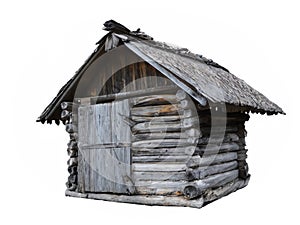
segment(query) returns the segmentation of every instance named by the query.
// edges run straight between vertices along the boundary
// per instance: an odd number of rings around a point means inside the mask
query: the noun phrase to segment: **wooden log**
[[[207,155],[221,153],[234,151],[238,151],[240,148],[240,147],[237,143],[233,142],[229,143],[213,144],[204,145],[200,146],[198,146],[195,151],[196,155],[197,153],[201,155],[205,154]]]
[[[186,180],[186,173],[182,171],[183,172],[133,172],[133,179],[139,181],[178,181]]]
[[[211,125],[212,123],[217,124],[232,124],[230,123],[237,124],[242,123],[242,124],[246,121],[248,117],[240,116],[231,116],[227,114],[227,115],[222,116],[210,115],[212,114],[202,115],[200,113],[199,118],[200,123],[208,125]]]
[[[203,194],[204,191],[210,188],[214,188],[222,186],[225,184],[230,182],[237,178],[238,178],[238,170],[234,170],[215,175],[210,176],[204,179],[192,182],[185,186],[183,193],[188,199],[192,199],[197,197]]]
[[[194,154],[195,148],[194,146],[187,146],[185,147],[167,148],[132,148],[132,150],[133,156],[142,155],[140,156],[152,155],[156,156],[157,155],[186,155],[190,156]]]
[[[215,144],[231,142],[238,142],[239,140],[239,138],[237,134],[233,133],[226,133],[224,136],[222,135],[206,137],[203,137],[199,138],[198,143],[198,145],[205,145],[209,143]]]
[[[64,120],[70,119],[70,118],[72,114],[71,112],[67,110],[63,110],[61,113],[61,119]]]
[[[145,92],[148,95],[154,95],[171,94],[175,94],[178,89],[178,87],[174,85],[170,85],[162,87],[158,87],[143,89],[138,88],[140,87],[136,87],[136,85],[142,83],[140,82],[133,82],[132,84],[133,88],[135,89],[139,89],[141,90],[132,90],[130,91],[104,95],[90,98],[91,102],[91,104],[97,104],[106,102],[110,102],[116,100],[122,100],[131,98],[135,98],[141,96],[145,96]],[[133,67],[135,66],[131,66],[131,74],[137,73]],[[130,87],[131,85],[127,85],[127,87]]]
[[[66,124],[66,127],[65,128],[68,133],[71,133],[78,132],[78,130],[77,126],[76,126],[73,124]]]
[[[223,163],[235,160],[237,159],[237,153],[235,152],[229,152],[227,153],[222,153],[214,155],[210,155],[201,157],[199,156],[195,156],[191,157],[187,164],[187,167],[202,167],[217,164]]]
[[[247,159],[247,154],[245,153],[238,153],[237,160],[239,161],[243,161]]]
[[[77,142],[73,140],[70,140],[67,145],[68,147],[68,148],[72,149],[77,147]]]
[[[178,100],[182,100],[186,98],[187,96],[186,92],[180,89],[180,91],[179,89],[176,93],[176,97]]]
[[[174,157],[174,155],[168,156],[170,155],[165,156],[165,155],[148,156],[144,156],[136,155],[137,156],[133,156],[132,159],[133,163],[140,163],[157,162],[180,162],[185,163],[189,160],[189,156],[183,155],[179,156],[175,155]]]
[[[78,164],[78,162],[77,157],[74,157],[70,158],[67,162],[68,166],[77,166]]]
[[[185,138],[194,137],[196,141],[200,135],[200,131],[194,128],[192,128],[181,132],[162,132],[142,133],[133,134],[132,141],[144,140],[148,140],[162,139],[178,139]]]
[[[195,127],[197,130],[197,124],[193,119],[189,118],[185,119],[181,120],[183,121],[169,122],[160,121],[154,122],[149,122],[139,123],[133,126],[132,128],[132,132],[137,133],[154,132],[179,131],[190,128]]]
[[[69,137],[70,135],[70,140],[74,141],[78,141],[78,133],[70,133]]]
[[[132,132],[137,133],[142,133],[157,132],[161,132],[163,133],[169,131],[167,132],[174,131],[179,131],[182,129],[181,124],[180,122],[154,122],[156,123],[150,122],[146,122],[144,123],[139,123],[132,127]]]
[[[137,194],[156,195],[180,195],[184,194],[182,192],[187,183],[186,181],[135,181],[135,185]]]
[[[73,157],[78,157],[78,150],[76,149],[68,149],[67,152],[69,157],[75,158]]]
[[[144,140],[133,142],[132,143],[132,147],[135,148],[162,148],[171,147],[190,146],[194,144],[195,144],[196,139],[194,138],[188,138],[186,139],[162,139],[148,140]]]
[[[68,172],[71,174],[77,174],[77,166],[73,165],[68,167]]]
[[[206,202],[211,202],[221,198],[239,189],[244,185],[245,181],[241,179],[236,179],[228,183],[221,187],[214,189],[210,189],[206,190],[203,194],[204,200]]]
[[[137,107],[133,107],[131,110],[131,115],[136,116],[151,116],[170,115],[180,115],[184,114],[185,109],[180,106],[180,104],[168,104],[170,105],[165,105],[149,106]]]
[[[68,178],[68,182],[74,184],[78,183],[77,182],[77,174],[71,174]]]
[[[220,134],[233,133],[238,131],[238,128],[234,126],[230,126],[222,127],[224,126],[218,127],[205,127],[201,126],[200,129],[201,127],[201,132],[205,135],[211,135],[215,136]]]
[[[162,94],[160,95],[153,95],[137,97],[132,99],[132,102],[133,106],[140,106],[157,105],[162,105],[178,103],[181,100],[179,99],[178,99],[176,95],[172,94]]]
[[[78,107],[79,105],[73,102],[62,102],[61,105],[61,109],[66,110],[72,112],[73,111],[73,107]]]
[[[181,196],[164,196],[154,195],[150,196],[140,195],[131,195],[133,196],[125,195],[108,194],[104,193],[85,193],[85,194],[67,190],[65,193],[67,197],[68,196],[76,197],[93,199],[109,201],[117,202],[138,204],[149,205],[172,206],[183,206],[196,208],[200,208],[202,207],[204,202],[202,197],[194,200],[188,200]]]
[[[239,177],[239,178],[244,179],[246,179],[247,178],[249,174],[248,173],[249,170],[248,165],[246,161],[238,161]]]
[[[191,107],[191,103],[192,105],[191,101],[190,101],[186,99],[182,100],[181,100],[179,104],[181,106],[179,107],[185,109]]]
[[[148,172],[146,171],[153,172],[167,172],[186,171],[187,168],[185,164],[173,163],[175,164],[157,163],[136,163],[132,164],[132,169],[133,171]]]
[[[76,184],[67,182],[66,184],[68,192],[69,191],[75,191],[77,189],[77,185]]]
[[[236,161],[231,161],[225,163],[213,165],[212,166],[200,167],[194,169],[188,168],[186,172],[187,179],[190,181],[193,180],[197,180],[202,179],[208,176],[220,173],[225,172],[239,168],[238,167],[238,162]]]
[[[174,115],[172,116],[140,116],[131,116],[130,119],[135,122],[164,122],[175,121],[179,121],[188,117],[184,117],[184,115]]]

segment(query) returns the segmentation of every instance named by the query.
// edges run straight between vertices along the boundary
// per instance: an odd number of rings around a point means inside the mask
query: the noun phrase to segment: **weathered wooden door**
[[[134,192],[131,180],[131,158],[130,147],[131,133],[130,128],[126,121],[129,116],[129,105],[128,100],[123,100],[121,101],[115,101],[111,103],[106,103],[79,107],[78,112],[79,160],[78,182],[80,190],[87,192],[100,192],[123,193],[130,193]]]

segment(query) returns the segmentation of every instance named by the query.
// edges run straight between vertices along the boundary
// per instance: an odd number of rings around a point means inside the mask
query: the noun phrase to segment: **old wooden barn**
[[[284,114],[281,108],[243,81],[215,62],[200,55],[194,54],[187,49],[156,41],[139,30],[131,31],[117,22],[110,20],[103,25],[108,32],[97,44],[97,48],[76,73],[63,87],[37,120],[43,123],[62,123],[66,125],[66,130],[70,135],[67,151],[69,156],[68,165],[69,177],[67,183],[67,196],[152,205],[164,205],[200,207],[246,186],[250,177],[246,160],[247,156],[245,122],[249,120],[249,112],[271,115]]]

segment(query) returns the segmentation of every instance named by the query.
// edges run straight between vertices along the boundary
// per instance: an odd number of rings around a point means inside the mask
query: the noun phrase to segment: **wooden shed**
[[[103,25],[108,32],[97,44],[97,48],[76,73],[63,87],[37,120],[43,123],[64,123],[70,136],[67,151],[69,156],[68,167],[67,196],[152,205],[190,206],[200,208],[204,205],[231,193],[246,186],[250,177],[246,160],[247,156],[245,122],[249,120],[249,112],[271,115],[280,113],[284,114],[283,110],[259,92],[215,62],[189,50],[161,42],[154,41],[152,37],[138,30],[132,31],[111,19]]]

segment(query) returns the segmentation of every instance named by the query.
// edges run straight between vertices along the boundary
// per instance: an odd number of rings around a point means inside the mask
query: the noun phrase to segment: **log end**
[[[188,199],[193,199],[199,197],[201,194],[202,196],[202,191],[201,191],[196,187],[192,185],[189,185],[185,187],[183,192],[184,196]]]

